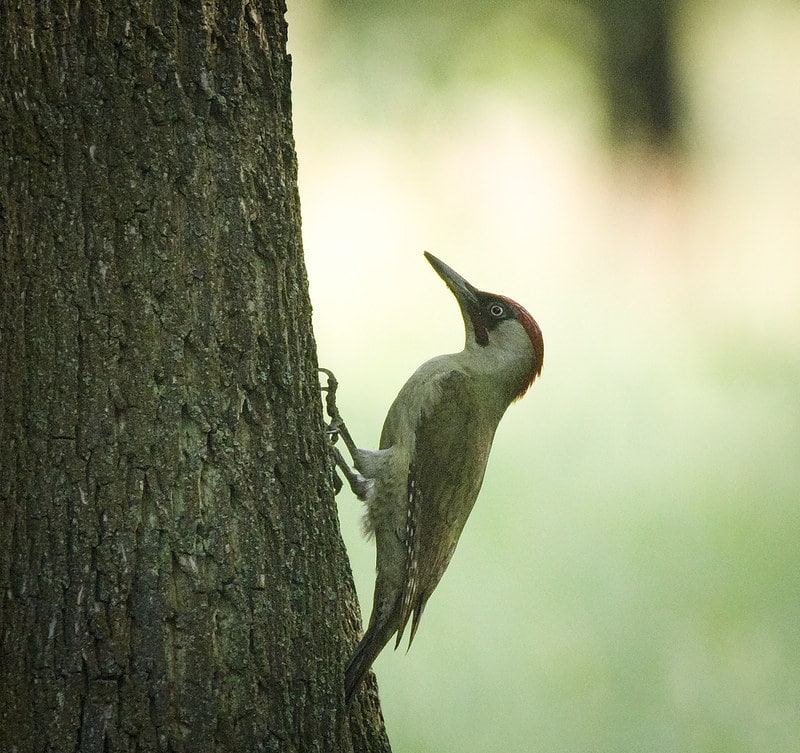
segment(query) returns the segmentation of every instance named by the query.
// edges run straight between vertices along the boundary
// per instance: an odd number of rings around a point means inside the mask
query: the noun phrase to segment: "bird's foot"
[[[366,478],[350,467],[342,454],[335,445],[341,436],[352,458],[356,457],[357,448],[349,432],[346,427],[336,404],[336,391],[338,387],[338,382],[332,372],[328,369],[320,367],[319,371],[326,375],[326,385],[320,387],[321,391],[326,392],[325,405],[330,421],[324,428],[331,441],[330,452],[336,466],[343,474],[355,496],[362,500],[366,500],[367,495],[373,484],[371,480]],[[342,489],[342,483],[337,474],[333,474],[338,482],[334,482],[336,495]]]
[[[345,444],[351,457],[355,458],[357,448],[343,420],[336,404],[336,393],[338,386],[338,382],[332,372],[325,368],[319,367],[319,371],[325,374],[327,379],[326,385],[320,387],[321,391],[326,392],[325,405],[330,421],[325,427],[327,432],[330,436],[332,444],[336,444],[340,436]]]

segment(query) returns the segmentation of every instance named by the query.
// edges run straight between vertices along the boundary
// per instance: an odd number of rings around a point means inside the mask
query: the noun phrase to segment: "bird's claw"
[[[338,409],[336,405],[336,392],[338,388],[338,381],[331,370],[322,367],[318,367],[318,371],[324,374],[327,380],[325,385],[320,387],[321,391],[327,393],[325,399],[325,404],[328,415],[331,419],[331,423],[327,426],[332,426],[338,420],[340,420]]]
[[[338,382],[332,372],[328,369],[319,367],[319,371],[325,375],[327,379],[326,385],[320,387],[321,391],[326,392],[325,405],[330,421],[324,428],[330,440],[330,451],[335,467],[341,471],[353,492],[359,499],[364,500],[373,483],[348,465],[342,454],[336,446],[339,438],[343,440],[350,454],[354,459],[357,448],[348,431],[339,412],[336,402],[336,393],[338,386]],[[337,495],[344,484],[338,474],[334,473],[334,489]]]
[[[321,392],[326,392],[325,401],[326,411],[330,419],[329,423],[325,425],[325,431],[329,435],[332,445],[336,444],[341,436],[351,456],[355,458],[356,446],[346,427],[336,404],[336,394],[338,387],[338,383],[332,371],[326,368],[318,367],[318,370],[326,376],[327,380],[326,385],[320,386]]]

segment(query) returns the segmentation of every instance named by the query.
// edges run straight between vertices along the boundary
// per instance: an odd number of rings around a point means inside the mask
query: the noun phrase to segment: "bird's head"
[[[507,297],[478,290],[450,267],[429,252],[425,252],[426,258],[457,299],[465,323],[466,337],[465,352],[473,351],[483,360],[496,364],[497,368],[513,371],[515,376],[514,399],[521,398],[541,371],[543,363],[543,337],[538,324],[524,307]]]

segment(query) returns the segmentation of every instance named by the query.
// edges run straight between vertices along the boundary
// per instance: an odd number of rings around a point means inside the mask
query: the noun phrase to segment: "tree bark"
[[[315,352],[301,242],[283,1],[234,2],[161,0],[22,0],[0,6],[0,262],[2,266],[0,482],[0,751],[385,751],[389,749],[375,697],[346,717],[343,705],[343,668],[358,631],[356,599],[338,526],[322,427]]]

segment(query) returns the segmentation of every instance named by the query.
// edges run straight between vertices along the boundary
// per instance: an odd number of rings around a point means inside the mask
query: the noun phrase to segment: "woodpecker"
[[[334,445],[331,453],[357,497],[366,503],[364,531],[376,541],[376,579],[370,624],[346,667],[345,696],[348,705],[377,655],[396,633],[396,649],[410,621],[409,648],[428,600],[447,568],[467,519],[479,493],[496,428],[510,403],[522,397],[541,371],[543,363],[543,339],[540,327],[524,307],[507,297],[478,290],[438,258],[425,251],[425,257],[455,296],[464,320],[466,339],[462,352],[435,357],[422,364],[406,382],[392,404],[385,419],[378,451],[356,447],[335,406],[336,381],[328,370],[320,369],[327,374],[327,407],[333,444],[341,436],[353,460],[354,471]]]

